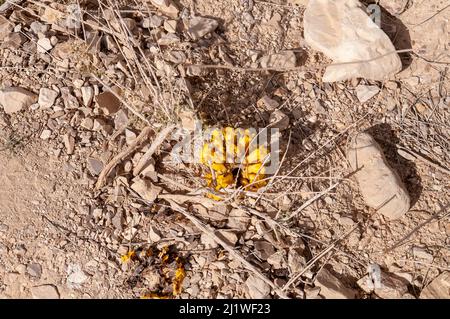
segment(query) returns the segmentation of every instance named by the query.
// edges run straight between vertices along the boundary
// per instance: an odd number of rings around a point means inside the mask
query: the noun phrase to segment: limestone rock
[[[270,114],[270,127],[277,128],[282,131],[288,128],[289,126],[289,117],[281,111],[280,110],[276,110]]]
[[[248,290],[249,297],[253,299],[263,299],[268,297],[270,293],[270,287],[268,284],[258,277],[252,275],[248,277],[248,278],[245,282],[245,284]]]
[[[197,40],[203,37],[209,33],[213,31],[218,27],[218,23],[216,20],[208,18],[202,17],[195,17],[191,19],[190,18],[189,23],[188,33],[192,38],[193,40]]]
[[[374,85],[370,86],[363,85],[359,85],[355,88],[355,92],[359,101],[362,103],[366,102],[376,95],[380,91],[379,87]]]
[[[54,285],[46,284],[47,285],[43,285],[32,287],[31,289],[31,293],[34,299],[59,299],[59,293],[57,289]]]
[[[327,299],[351,299],[355,298],[356,294],[354,290],[347,287],[335,276],[331,272],[324,267],[320,272],[316,278],[315,285],[320,287],[320,294]]]
[[[264,68],[287,69],[296,67],[297,62],[295,54],[293,51],[285,50],[287,51],[282,51],[277,53],[265,56],[261,58],[260,63],[261,67]]]
[[[26,107],[28,107],[33,104],[37,101],[37,95],[22,88],[16,87],[10,87],[4,89],[0,91],[0,103],[3,107],[5,113],[10,114],[17,112],[21,110]]]
[[[0,16],[0,41],[3,41],[8,34],[13,31],[14,27],[14,24],[10,22],[7,18],[1,15]]]
[[[389,166],[381,149],[377,142],[374,140],[372,136],[366,133],[360,133],[353,137],[350,143],[347,155],[350,165],[355,172],[355,176],[358,182],[362,196],[363,196],[367,205],[377,210],[382,214],[391,220],[399,218],[408,212],[410,205],[410,197],[400,178],[394,170]]]
[[[391,53],[396,50],[388,37],[368,16],[358,0],[315,0],[309,2],[304,15],[304,39],[314,49],[322,52],[337,63],[368,60],[389,54],[372,61],[344,65],[328,66],[323,77],[323,82],[332,82],[345,80],[358,77],[374,80],[383,80],[399,72],[403,66],[397,53]]]
[[[47,109],[53,106],[56,99],[59,93],[51,89],[45,88],[41,88],[39,94],[38,103],[41,109]]]
[[[420,299],[450,299],[450,272],[444,272],[436,278],[427,286],[423,289],[420,295]]]
[[[49,38],[42,38],[37,41],[37,51],[41,53],[44,53],[50,51],[53,47]]]

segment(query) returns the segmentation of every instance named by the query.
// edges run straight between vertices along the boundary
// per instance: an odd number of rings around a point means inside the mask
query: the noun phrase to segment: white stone
[[[402,63],[393,45],[388,37],[369,17],[358,0],[315,0],[309,2],[304,14],[304,39],[314,49],[322,52],[336,63],[372,60],[371,61],[342,65],[328,66],[323,77],[323,82],[332,82],[345,80],[357,77],[375,80],[384,80],[397,73],[402,69]]]
[[[296,67],[297,62],[295,54],[293,51],[285,50],[287,51],[283,51],[273,54],[262,57],[260,61],[261,68],[287,69],[288,69]]]
[[[0,105],[2,105],[5,113],[10,114],[17,112],[21,110],[26,107],[28,107],[33,104],[37,101],[37,95],[22,88],[16,87],[10,87],[4,89],[0,91]]]
[[[94,96],[94,92],[93,88],[89,86],[84,86],[86,87],[81,87],[81,89],[83,104],[87,107],[89,107],[91,104],[93,100]]]
[[[41,139],[46,140],[50,138],[52,132],[51,131],[51,130],[46,129],[44,130],[43,130],[40,136]]]
[[[32,287],[31,288],[31,293],[34,299],[59,299],[59,293],[56,287],[52,285],[48,284],[44,285],[43,285]]]
[[[270,293],[270,286],[264,281],[258,277],[255,276],[251,274],[245,282],[245,284],[248,290],[249,297],[253,299],[263,299],[268,297]]]
[[[372,136],[366,133],[359,133],[350,140],[349,148],[347,154],[348,160],[354,172],[360,188],[360,191],[367,205],[375,209],[389,219],[393,220],[401,217],[408,212],[410,205],[410,197],[397,173],[389,166],[381,149],[377,142],[374,140]]]
[[[361,103],[365,103],[377,94],[378,94],[380,90],[379,87],[374,85],[370,86],[363,85],[359,85],[355,88],[355,92],[356,94],[358,99]]]
[[[41,53],[43,53],[47,52],[53,48],[53,47],[51,43],[50,39],[46,38],[42,38],[37,41],[37,51]]]
[[[202,17],[195,17],[189,20],[188,33],[191,37],[193,40],[197,40],[203,37],[209,33],[213,31],[218,27],[218,23],[216,20],[208,18]]]
[[[45,88],[41,88],[39,94],[38,103],[41,109],[47,109],[53,106],[56,99],[59,93],[51,89]]]

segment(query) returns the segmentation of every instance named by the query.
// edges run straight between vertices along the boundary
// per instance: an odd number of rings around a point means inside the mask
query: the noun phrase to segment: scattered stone
[[[361,103],[365,103],[377,94],[378,94],[380,90],[379,87],[374,85],[370,86],[362,85],[358,85],[355,89],[356,94],[358,99]]]
[[[34,277],[38,279],[41,277],[42,271],[42,267],[40,264],[36,263],[31,263],[30,265],[29,263],[26,269],[28,274],[32,277]]]
[[[428,285],[423,289],[420,295],[420,299],[450,299],[450,272],[444,272],[437,277]]]
[[[180,38],[175,34],[169,33],[164,35],[157,41],[159,45],[166,46],[175,44],[180,42]]]
[[[54,9],[48,6],[46,6],[44,12],[41,16],[41,19],[47,23],[49,24],[53,24],[58,22],[59,20],[63,18],[64,14],[64,13]]]
[[[37,51],[40,53],[44,53],[50,51],[53,47],[49,38],[42,38],[37,41]]]
[[[21,110],[26,107],[28,107],[36,102],[37,102],[37,95],[22,88],[18,87],[10,87],[4,89],[0,91],[0,105],[2,105],[4,110],[6,114],[12,114],[17,112]]]
[[[265,260],[275,253],[275,250],[272,244],[267,241],[264,240],[254,241],[255,254],[259,259]]]
[[[422,259],[431,263],[434,260],[433,255],[428,252],[423,248],[419,247],[413,247],[412,250],[414,257],[416,257]]]
[[[280,129],[281,132],[289,127],[289,117],[281,111],[280,110],[276,110],[270,114],[270,127]]]
[[[131,189],[132,189],[144,199],[150,202],[153,202],[158,196],[161,192],[163,188],[154,185],[144,180],[139,178],[135,178],[133,184],[131,185]]]
[[[47,109],[52,107],[59,93],[51,89],[45,88],[41,88],[39,94],[38,103],[41,109]]]
[[[327,299],[351,299],[355,298],[356,294],[354,290],[347,287],[335,276],[331,272],[324,267],[317,276],[315,282],[316,286],[320,287],[320,294]]]
[[[33,21],[30,25],[30,27],[31,31],[37,35],[40,34],[45,34],[48,30],[48,26],[43,24],[38,21]]]
[[[157,6],[160,11],[165,15],[169,17],[174,19],[178,17],[179,10],[178,9],[171,1],[159,0],[151,0],[152,3],[156,6]]]
[[[87,167],[90,173],[94,176],[98,176],[101,172],[103,170],[104,166],[103,162],[95,158],[89,157],[87,160]]]
[[[4,39],[2,44],[1,42],[0,48],[16,49],[19,49],[26,40],[26,39],[22,34],[14,32],[15,33],[9,33]]]
[[[269,111],[273,111],[277,109],[279,107],[279,103],[276,100],[272,99],[266,95],[262,97],[262,98],[258,100],[257,105],[259,107],[265,109]]]
[[[367,205],[377,210],[389,219],[398,219],[408,212],[410,205],[410,198],[400,178],[397,174],[388,164],[381,148],[371,135],[364,133],[359,133],[351,139],[347,155],[350,165],[355,172],[355,176],[358,182],[362,196],[363,196]]]
[[[381,276],[380,287],[376,285],[374,290],[375,294],[381,298],[386,299],[396,299],[401,298],[404,294],[408,292],[408,282],[404,279],[393,274],[381,271]]]
[[[106,91],[96,96],[96,101],[98,105],[103,111],[105,115],[110,115],[114,114],[120,109],[121,103],[119,99],[111,92],[110,91]]]
[[[166,20],[164,23],[164,28],[167,32],[171,33],[175,33],[176,31],[177,25],[177,21],[175,20]]]
[[[228,230],[220,230],[215,234],[231,246],[235,246],[238,240],[238,237],[235,232]]]
[[[84,86],[86,87],[81,87],[82,98],[84,106],[89,107],[91,104],[93,100],[94,95],[94,91],[92,87],[88,86]]]
[[[31,288],[31,293],[34,299],[59,299],[60,296],[58,291],[56,287],[55,286],[50,284],[45,284],[47,285],[36,286]]]
[[[43,130],[40,136],[41,139],[45,140],[49,139],[52,133],[52,131],[47,129],[46,129],[44,130]]]
[[[154,15],[148,18],[144,18],[142,22],[142,26],[145,28],[158,28],[163,25],[164,19],[160,16]]]
[[[250,275],[246,281],[245,282],[248,292],[250,298],[255,299],[263,299],[268,298],[268,297],[270,293],[270,286],[260,278],[253,275]]]
[[[80,126],[86,129],[87,130],[92,130],[93,128],[94,122],[92,118],[84,118],[81,122]]]
[[[69,155],[73,154],[75,146],[75,140],[73,136],[72,136],[68,133],[66,133],[63,137],[63,142],[66,149],[67,154]]]
[[[157,229],[155,227],[151,226],[149,232],[149,238],[151,242],[159,242],[161,239],[161,235]]]
[[[218,26],[218,22],[214,19],[202,17],[195,17],[191,19],[190,19],[188,23],[188,28],[187,32],[189,35],[193,40],[197,40],[203,37],[209,33],[214,31]]]
[[[265,56],[260,59],[260,64],[262,68],[281,69],[288,69],[296,67],[297,61],[295,54],[293,51],[285,50],[287,51],[282,51],[278,53]]]
[[[286,254],[284,250],[280,250],[268,257],[267,262],[275,269],[280,269],[287,268],[286,255]]]
[[[7,18],[2,15],[0,15],[0,41],[3,41],[7,35],[11,33],[12,32],[14,28],[14,24],[10,22]]]
[[[332,82],[345,80],[358,77],[375,80],[383,80],[395,74],[401,70],[402,64],[394,46],[388,37],[372,20],[367,14],[358,0],[351,0],[336,1],[331,0],[309,1],[304,14],[304,39],[314,49],[322,52],[329,57],[336,63],[355,61],[366,61],[359,63],[342,65],[328,66],[323,77],[323,82]],[[366,62],[371,59],[375,60]]]
[[[67,280],[67,284],[69,288],[79,288],[88,278],[79,265],[69,265],[67,271],[68,275]]]
[[[125,136],[127,145],[131,145],[136,139],[137,138],[137,134],[131,130],[127,129],[125,131]]]
[[[301,271],[306,265],[306,258],[300,254],[297,250],[298,249],[290,248],[288,254],[288,261],[287,259],[288,267],[289,269],[291,274],[295,274]]]

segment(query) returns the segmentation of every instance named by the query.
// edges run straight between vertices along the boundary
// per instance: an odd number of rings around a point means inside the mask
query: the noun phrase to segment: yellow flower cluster
[[[252,146],[256,144],[257,138],[255,133],[247,129],[236,129],[227,127],[221,130],[217,129],[212,131],[210,140],[205,142],[202,147],[200,159],[201,163],[208,167],[209,171],[204,177],[207,181],[209,187],[214,187],[215,191],[234,185],[242,186],[250,190],[256,190],[266,185],[265,176],[264,162],[269,153],[265,146]]]

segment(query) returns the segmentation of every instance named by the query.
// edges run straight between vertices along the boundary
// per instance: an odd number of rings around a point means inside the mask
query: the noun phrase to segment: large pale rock
[[[356,295],[355,290],[347,287],[335,276],[331,272],[324,267],[320,272],[316,278],[315,285],[320,288],[320,294],[327,299],[354,299]]]
[[[423,289],[420,295],[420,299],[450,299],[450,272],[444,272],[436,278],[427,286]]]
[[[14,27],[14,24],[10,22],[7,18],[2,15],[0,15],[0,41],[3,41],[8,34],[13,31]]]
[[[350,143],[347,155],[349,163],[355,172],[355,176],[359,184],[361,193],[364,198],[367,205],[373,208],[391,220],[402,217],[410,209],[410,198],[401,180],[395,171],[389,166],[381,149],[377,142],[374,140],[372,136],[366,133],[359,133],[353,137]]]
[[[0,103],[3,107],[5,113],[10,114],[17,112],[28,106],[37,102],[37,95],[22,88],[16,87],[10,87],[4,89],[0,91]]]
[[[383,80],[400,71],[402,67],[401,61],[389,37],[370,19],[358,0],[310,0],[304,15],[304,37],[307,43],[314,49],[322,52],[333,60],[333,63],[337,63],[370,60],[382,56],[384,56],[372,61],[342,65],[328,66],[323,77],[323,82],[334,82],[359,77],[375,80]]]

